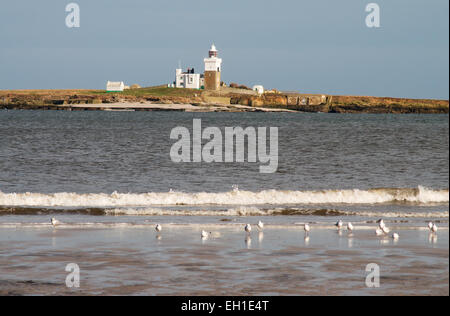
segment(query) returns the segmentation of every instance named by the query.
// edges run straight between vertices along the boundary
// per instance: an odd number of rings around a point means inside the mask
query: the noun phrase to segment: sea
[[[382,217],[400,219],[412,223],[429,219],[448,220],[449,142],[449,115],[423,115],[288,113],[195,113],[173,112],[124,112],[8,111],[0,111],[0,216],[0,224],[15,223],[38,223],[51,214],[60,216],[68,223],[105,221],[138,223],[159,215],[166,222],[208,222],[210,217],[264,216],[265,220],[288,224],[297,221],[325,221],[339,217],[358,220]],[[278,127],[278,167],[276,173],[259,173],[259,162],[173,162],[169,154],[175,141],[169,137],[173,128],[182,127],[192,130],[193,118],[202,119],[202,127]]]

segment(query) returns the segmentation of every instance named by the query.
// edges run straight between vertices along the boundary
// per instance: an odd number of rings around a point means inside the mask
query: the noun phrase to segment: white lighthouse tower
[[[220,90],[220,78],[222,59],[218,57],[218,51],[213,43],[209,51],[209,57],[204,59],[205,67],[204,77],[205,85],[206,90]]]

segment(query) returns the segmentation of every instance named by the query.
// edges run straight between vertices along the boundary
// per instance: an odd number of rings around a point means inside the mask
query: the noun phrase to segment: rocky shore
[[[230,89],[218,92],[183,89],[165,88],[152,88],[134,89],[118,93],[107,93],[101,90],[8,90],[0,91],[0,109],[71,110],[119,110],[154,111],[158,110],[171,111],[280,111],[324,112],[333,113],[449,113],[449,100],[441,100],[392,98],[358,96],[341,96],[288,93],[271,93],[260,95],[251,92],[241,93],[236,89]]]

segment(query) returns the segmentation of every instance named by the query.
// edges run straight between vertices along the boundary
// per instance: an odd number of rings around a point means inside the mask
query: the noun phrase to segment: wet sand
[[[427,231],[403,228],[399,231],[401,238],[397,241],[387,238],[375,237],[372,230],[357,230],[351,236],[344,230],[341,234],[332,229],[314,229],[307,239],[300,227],[267,227],[263,233],[253,232],[250,238],[238,227],[166,225],[159,237],[152,229],[143,227],[127,228],[54,229],[49,227],[37,228],[2,228],[0,232],[0,295],[449,295],[449,250],[448,229],[439,230],[436,238],[432,238]],[[77,263],[80,268],[80,288],[67,288],[64,283],[67,275],[65,268],[68,263]],[[377,263],[380,267],[380,288],[367,288],[365,284],[367,273],[365,269],[368,263]],[[207,240],[200,239],[200,231],[204,228],[213,233]]]

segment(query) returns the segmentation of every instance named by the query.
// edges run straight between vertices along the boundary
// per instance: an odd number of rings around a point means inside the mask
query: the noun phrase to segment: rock
[[[264,106],[264,100],[262,98],[258,97],[254,97],[250,99],[249,98],[249,103],[248,105],[255,107],[259,107]]]
[[[298,97],[296,96],[288,96],[287,99],[287,105],[292,106],[297,106],[298,104]]]
[[[264,104],[267,106],[287,106],[287,97],[282,95],[267,95],[264,97],[265,101]]]

